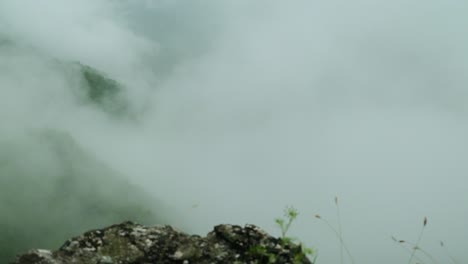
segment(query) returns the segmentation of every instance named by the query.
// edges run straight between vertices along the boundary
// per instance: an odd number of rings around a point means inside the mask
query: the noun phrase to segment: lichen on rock
[[[217,263],[255,263],[259,264],[264,263],[279,264],[286,263],[297,264],[302,263],[306,264],[311,263],[304,254],[300,245],[289,243],[285,244],[280,238],[273,237],[254,225],[247,225],[243,227],[235,225],[218,225],[205,237],[187,234],[177,230],[170,226],[160,226],[148,227],[131,222],[125,222],[102,229],[90,231],[67,241],[57,251],[33,250],[18,257],[14,264],[64,264],[68,263],[85,264],[145,264],[156,263],[160,264],[181,263],[196,263],[200,264]]]

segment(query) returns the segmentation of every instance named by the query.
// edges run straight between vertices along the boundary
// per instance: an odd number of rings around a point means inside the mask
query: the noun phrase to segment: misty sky
[[[218,1],[148,0],[144,1],[104,0],[0,0],[0,142],[8,142],[19,154],[29,152],[27,166],[39,166],[46,176],[58,162],[43,157],[35,140],[25,140],[42,131],[54,131],[68,135],[82,149],[135,185],[142,188],[171,209],[167,222],[188,232],[204,234],[219,223],[256,224],[274,234],[279,234],[273,223],[287,204],[296,207],[301,213],[290,233],[318,251],[318,263],[339,263],[339,242],[324,223],[314,218],[317,213],[336,226],[335,196],[339,197],[344,239],[357,263],[407,263],[410,253],[391,240],[391,236],[416,242],[425,216],[429,221],[420,245],[442,263],[449,263],[450,258],[438,242],[443,239],[450,254],[461,263],[468,261],[465,251],[468,240],[467,220],[468,126],[468,53],[467,4],[461,1],[380,0],[330,1]],[[63,66],[76,62],[93,67],[122,85],[121,95],[127,104],[128,117],[115,117],[95,105],[83,102],[73,67]],[[10,212],[8,205],[0,204],[2,212]]]

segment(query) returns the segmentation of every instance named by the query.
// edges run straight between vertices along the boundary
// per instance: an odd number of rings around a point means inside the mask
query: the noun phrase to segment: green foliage
[[[287,236],[287,234],[292,224],[297,218],[299,214],[298,210],[291,206],[287,206],[284,211],[284,217],[275,219],[275,222],[280,229],[281,233],[281,244],[284,246],[293,243],[299,239]],[[315,262],[317,255],[314,249],[305,246],[300,242],[301,249],[303,254],[300,254],[295,255],[294,262],[297,263],[303,263],[303,262],[307,256],[311,256],[313,259],[312,263],[316,263]]]
[[[50,132],[21,137],[14,141],[0,141],[0,215],[0,263],[9,263],[15,255],[33,248],[57,248],[67,239],[90,229],[117,223],[126,220],[131,220],[150,224],[167,222],[161,216],[167,214],[161,203],[148,196],[139,188],[131,184],[121,175],[98,160],[90,153],[80,147],[72,137],[64,133],[48,131]],[[152,214],[153,208],[158,208],[159,215]]]
[[[308,255],[313,257],[312,263],[315,263],[316,256],[315,252],[312,248],[304,247],[299,241],[299,247],[293,243],[298,239],[287,236],[287,234],[292,224],[296,219],[298,217],[299,213],[294,207],[290,206],[285,208],[284,213],[284,217],[275,219],[275,222],[281,231],[281,236],[278,242],[282,249],[289,250],[294,254],[293,264],[310,263],[306,260],[308,260]],[[260,262],[253,262],[256,263],[263,263],[268,264],[283,263],[281,259],[276,251],[269,250],[265,245],[257,245],[252,247],[248,251],[248,255],[256,259],[260,259]]]
[[[113,97],[119,92],[120,88],[118,83],[114,80],[106,77],[101,73],[94,69],[88,66],[81,65],[81,72],[86,83],[88,87],[88,95],[91,100],[97,102],[102,102],[108,97]]]
[[[267,248],[265,246],[261,245],[257,245],[250,248],[247,253],[249,255],[255,257],[255,259],[262,259],[266,262],[264,263],[271,264],[276,263],[277,259],[275,254],[271,252],[268,252]]]
[[[115,117],[118,117],[128,115],[129,107],[129,103],[122,94],[123,92],[123,86],[113,79],[108,77],[103,73],[91,67],[78,63],[80,77],[82,78],[81,88],[84,92],[86,101],[90,102],[105,112]]]
[[[294,220],[298,217],[299,213],[294,207],[290,206],[289,206],[285,208],[284,213],[284,217],[286,218],[279,218],[275,219],[276,224],[277,224],[281,231],[281,236],[284,240],[286,238],[286,234],[291,226]]]

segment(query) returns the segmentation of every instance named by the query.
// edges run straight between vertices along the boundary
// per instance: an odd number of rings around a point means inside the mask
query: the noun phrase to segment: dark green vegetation
[[[123,95],[123,86],[116,81],[104,75],[105,74],[91,67],[78,63],[77,64],[78,68],[77,70],[81,82],[79,86],[84,91],[85,97],[81,98],[84,103],[88,102],[114,117],[128,117],[129,113],[129,104]]]
[[[16,254],[31,248],[56,248],[67,239],[89,229],[103,226],[127,219],[136,220],[145,223],[156,223],[163,220],[154,215],[146,206],[155,202],[129,183],[116,172],[112,170],[79,147],[69,135],[52,131],[35,134],[25,135],[19,144],[4,141],[0,142],[0,214],[0,263],[5,263],[13,258]],[[160,210],[161,216],[165,213]]]
[[[157,200],[129,182],[126,177],[102,162],[89,150],[64,129],[45,125],[31,127],[26,123],[34,118],[42,119],[41,113],[27,121],[19,119],[16,111],[6,108],[5,119],[0,120],[0,208],[0,263],[6,263],[13,259],[15,255],[32,248],[57,248],[67,239],[90,229],[104,226],[127,220],[150,224],[163,223],[162,216],[167,216],[167,211],[162,210],[163,206]],[[53,98],[49,100],[63,100],[77,109],[83,108],[119,122],[126,120],[131,116],[129,104],[123,95],[124,87],[118,82],[97,69],[78,63],[62,61],[43,54],[30,47],[22,46],[15,42],[0,36],[0,59],[3,60],[1,76],[8,85],[3,89],[22,90],[29,84],[30,92],[43,88],[47,96],[47,87],[40,87],[42,78],[54,78],[57,82],[57,89],[62,89],[65,94],[70,95],[72,99]],[[32,71],[38,70],[39,78],[36,82],[21,82],[30,75],[28,68],[19,67],[14,62],[23,60],[31,64]],[[46,102],[38,106],[48,108]],[[12,100],[21,100],[12,96]],[[158,215],[153,214],[157,210]]]
[[[132,113],[130,103],[125,94],[125,86],[120,82],[101,70],[91,67],[80,62],[65,61],[51,57],[50,55],[39,52],[33,47],[27,45],[23,45],[0,35],[0,58],[11,63],[22,60],[45,69],[44,73],[51,76],[40,76],[47,78],[65,79],[66,83],[61,87],[65,92],[71,93],[74,97],[76,104],[86,107],[91,107],[98,111],[106,114],[110,117],[116,119],[132,119],[136,116]],[[6,66],[12,68],[5,71],[0,73],[8,75],[10,70],[22,78],[28,78],[27,69],[22,68],[23,72],[19,73],[15,72],[16,68],[5,63]],[[35,87],[34,88],[41,89],[41,87]]]
[[[287,234],[291,226],[296,219],[299,215],[299,212],[293,207],[286,207],[284,213],[284,217],[275,219],[275,222],[281,231],[281,236],[280,240],[282,245],[287,245],[298,240],[299,239],[288,236]],[[316,263],[317,255],[315,251],[312,248],[306,247],[300,242],[299,243],[301,251],[296,253],[294,258],[295,263],[303,263],[308,255],[312,259],[312,263]],[[267,254],[269,263],[275,263],[276,260],[275,255]],[[257,252],[266,253],[263,248],[253,249]]]

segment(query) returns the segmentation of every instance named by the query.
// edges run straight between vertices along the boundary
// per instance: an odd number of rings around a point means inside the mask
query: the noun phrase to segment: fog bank
[[[11,225],[31,214],[33,209],[22,205],[32,199],[47,202],[51,186],[55,186],[58,167],[71,163],[79,171],[70,177],[80,182],[67,187],[77,192],[66,205],[73,208],[72,218],[83,215],[81,208],[87,207],[83,194],[93,193],[104,206],[117,204],[125,209],[134,209],[134,203],[119,199],[128,188],[143,188],[149,195],[136,202],[156,216],[148,221],[170,223],[190,232],[205,233],[218,223],[253,223],[275,233],[274,218],[280,216],[285,205],[294,205],[302,213],[290,233],[318,250],[318,263],[339,263],[339,243],[330,230],[313,216],[318,213],[335,225],[337,212],[332,198],[339,196],[344,237],[357,263],[405,263],[410,255],[391,240],[391,235],[415,242],[424,217],[430,220],[420,245],[443,263],[448,258],[438,241],[443,240],[455,259],[464,262],[463,250],[468,233],[464,227],[468,214],[466,192],[468,110],[465,103],[468,98],[466,70],[468,66],[465,10],[468,5],[457,1],[278,1],[114,1],[2,0],[0,4],[0,60],[0,140],[10,147],[1,148],[0,168],[2,179],[16,202],[0,202],[2,213],[12,217],[4,223]],[[81,155],[70,155],[71,161],[62,161],[63,154],[49,154],[54,144],[71,152],[82,152],[107,169],[105,173],[79,162]],[[34,186],[35,196],[21,195],[24,184]],[[114,87],[96,97],[92,95],[93,87]],[[105,195],[109,182],[117,182],[110,197]],[[42,140],[49,132],[64,140]],[[115,180],[95,180],[102,173]],[[164,205],[172,209],[162,211]]]

